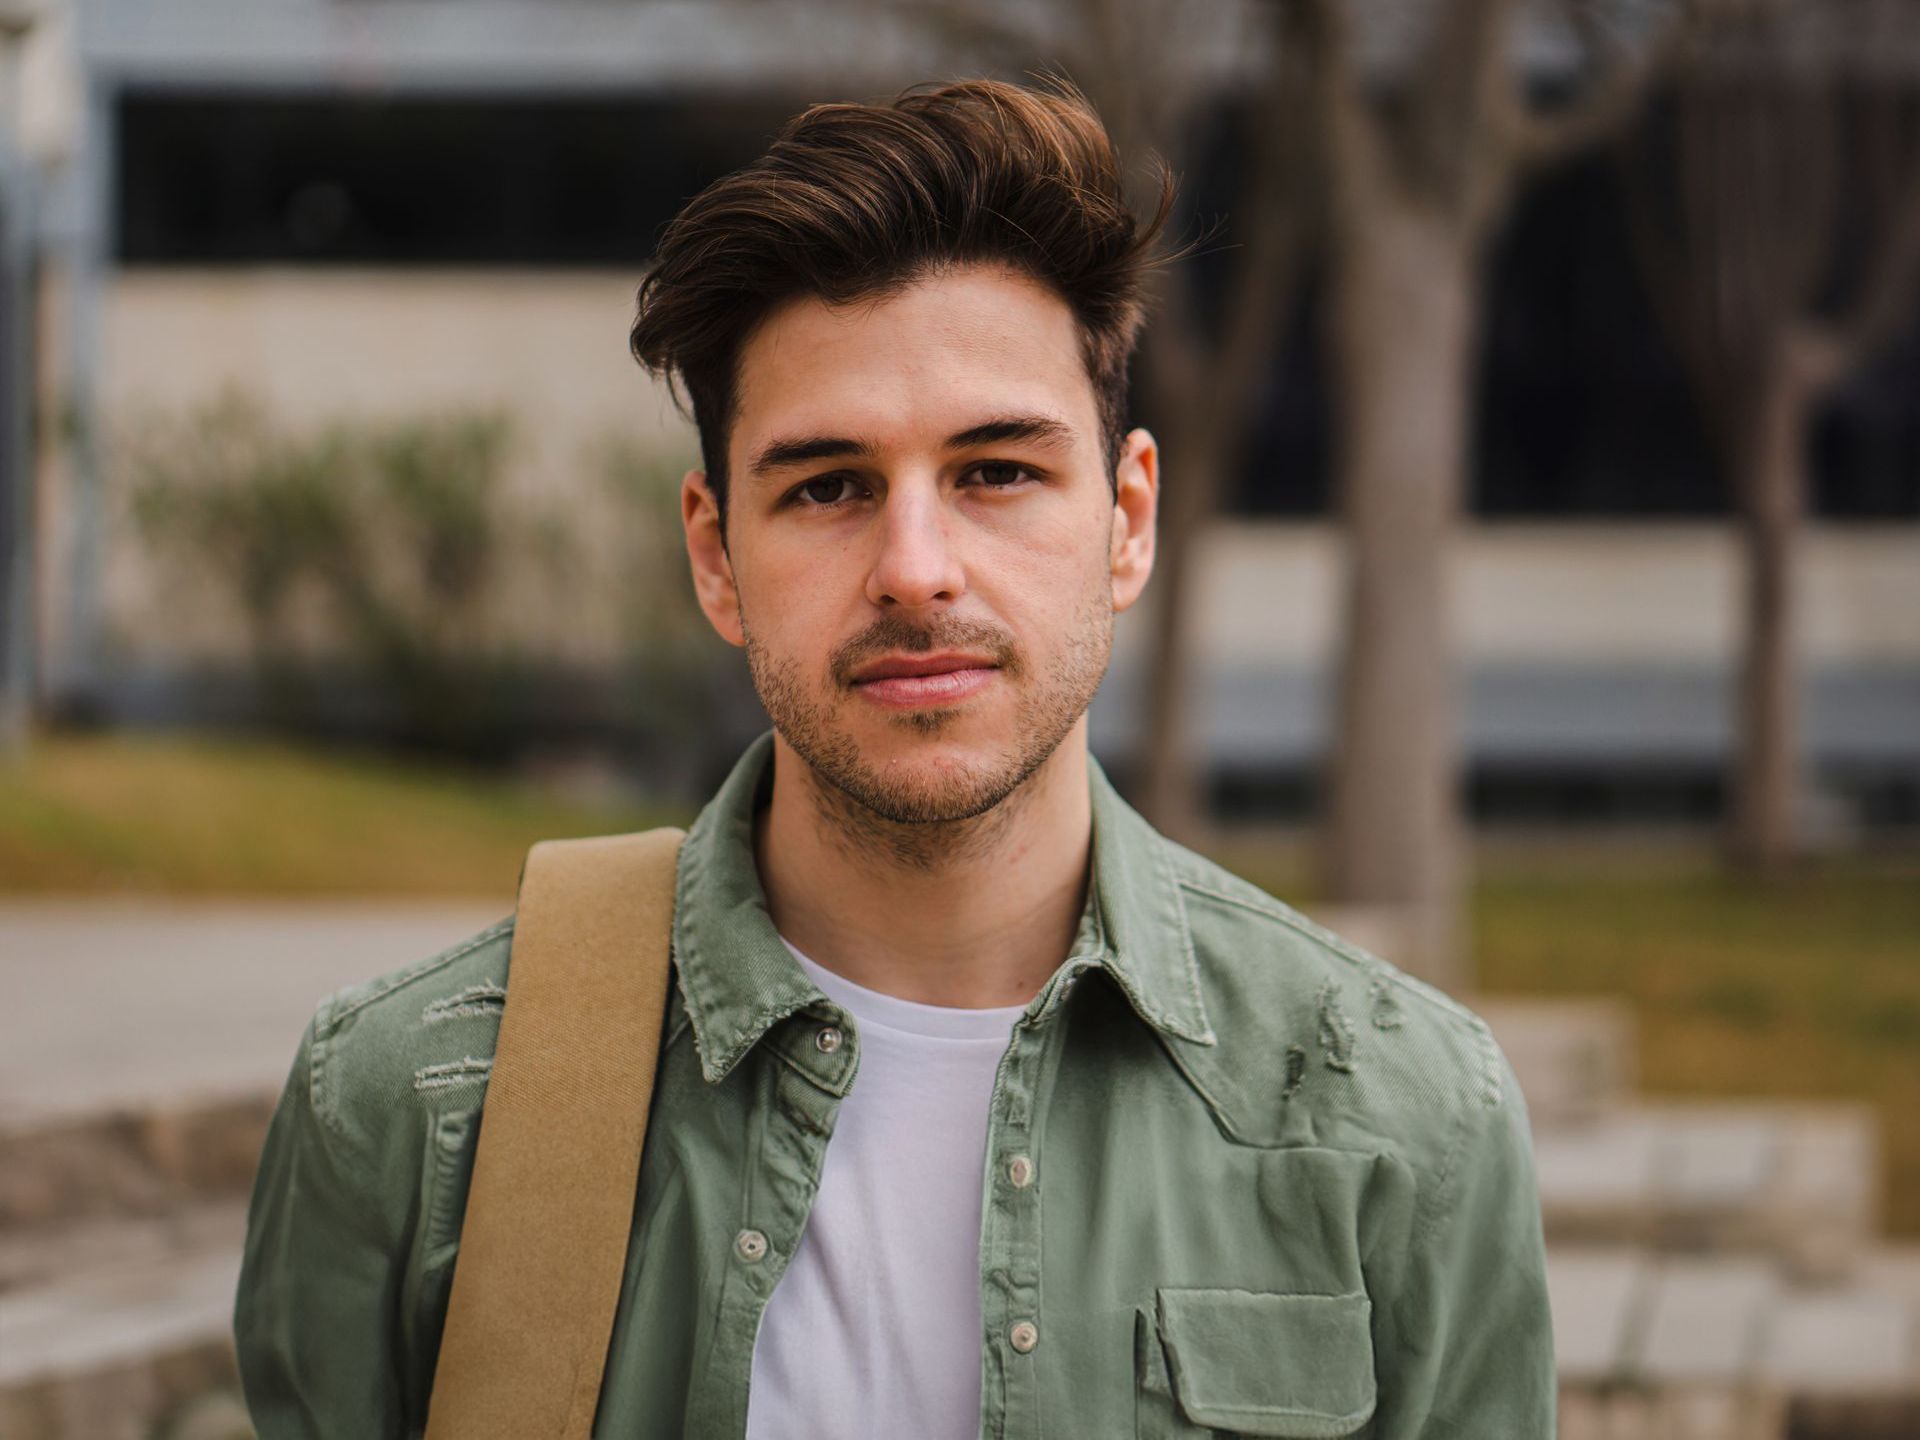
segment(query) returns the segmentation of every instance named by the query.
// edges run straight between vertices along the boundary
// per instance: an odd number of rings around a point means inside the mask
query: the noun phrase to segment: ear
[[[1157,445],[1148,430],[1136,428],[1127,435],[1117,468],[1110,554],[1114,612],[1127,610],[1140,596],[1150,576],[1154,559],[1159,477]]]
[[[722,638],[736,646],[744,646],[744,634],[741,627],[739,598],[726,546],[719,507],[702,471],[694,468],[683,477],[681,498],[683,525],[697,600],[709,621]]]

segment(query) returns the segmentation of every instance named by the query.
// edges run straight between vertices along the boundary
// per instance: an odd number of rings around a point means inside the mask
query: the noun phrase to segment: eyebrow
[[[872,441],[853,437],[812,436],[772,441],[762,448],[749,467],[751,472],[757,474],[825,459],[847,457],[872,458],[878,450]]]
[[[998,416],[949,435],[943,448],[957,450],[987,444],[1017,441],[1052,447],[1063,447],[1070,443],[1074,433],[1069,425],[1048,415],[1035,413]],[[780,439],[763,446],[749,466],[750,473],[759,474],[821,460],[852,457],[870,459],[877,455],[879,447],[871,440],[860,437],[820,435]]]
[[[1050,446],[1064,447],[1071,442],[1073,435],[1072,427],[1051,416],[1036,413],[1000,416],[950,435],[945,443],[947,449],[961,449],[986,444],[1018,441]]]

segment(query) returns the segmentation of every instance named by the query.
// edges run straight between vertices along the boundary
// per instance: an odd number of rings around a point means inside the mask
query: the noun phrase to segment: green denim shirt
[[[1461,1006],[1160,835],[1124,803],[1092,764],[1093,877],[1077,941],[1015,1025],[992,1092],[980,1239],[982,1434],[991,1438],[1257,1436],[1536,1440],[1555,1431],[1555,1375],[1527,1110],[1508,1063],[1483,1022]],[[260,1439],[409,1437],[423,1429],[510,957],[510,918],[429,959],[326,998],[306,1028],[272,1122],[253,1195],[234,1323],[242,1378]],[[858,1027],[806,979],[773,928],[752,856],[752,816],[770,778],[771,736],[760,737],[692,827],[679,864],[672,990],[625,1271],[594,1431],[596,1437],[742,1437],[756,1326],[807,1224],[840,1101],[857,1080]],[[831,1417],[837,1433],[861,1435],[858,1414]],[[844,1032],[837,1049],[813,1043],[826,1024]],[[750,1228],[768,1244],[736,1246]]]

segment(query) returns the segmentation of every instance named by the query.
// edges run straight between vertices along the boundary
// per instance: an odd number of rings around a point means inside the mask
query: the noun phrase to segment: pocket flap
[[[1178,1405],[1190,1421],[1244,1434],[1289,1437],[1340,1437],[1350,1435],[1372,1415],[1376,1397],[1370,1327],[1371,1302],[1366,1294],[1259,1293],[1238,1289],[1162,1289],[1157,1292],[1159,1328]]]

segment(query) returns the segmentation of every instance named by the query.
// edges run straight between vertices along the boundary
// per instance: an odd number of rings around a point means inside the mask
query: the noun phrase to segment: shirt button
[[[1023,1354],[1029,1353],[1035,1349],[1039,1339],[1037,1328],[1031,1321],[1021,1321],[1012,1326],[1009,1333],[1009,1341],[1014,1350]]]
[[[1007,1163],[1006,1171],[1009,1182],[1017,1189],[1025,1189],[1033,1182],[1035,1171],[1034,1163],[1026,1154],[1012,1156]]]
[[[768,1242],[764,1233],[754,1229],[744,1229],[736,1236],[735,1249],[742,1259],[750,1263],[756,1263],[766,1256],[768,1249]]]
[[[843,1037],[840,1029],[833,1026],[826,1026],[816,1031],[815,1040],[816,1049],[825,1054],[832,1054],[840,1048]]]

